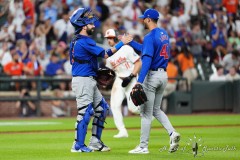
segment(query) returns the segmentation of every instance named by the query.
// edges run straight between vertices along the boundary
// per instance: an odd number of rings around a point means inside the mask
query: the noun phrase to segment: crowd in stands
[[[0,37],[0,55],[1,75],[14,76],[42,76],[71,77],[71,67],[69,61],[69,43],[74,34],[74,27],[69,23],[69,18],[75,9],[82,7],[91,7],[95,14],[99,17],[99,21],[95,24],[96,28],[93,37],[98,43],[104,46],[107,44],[103,36],[108,28],[115,28],[120,34],[127,33],[133,34],[135,38],[138,42],[142,42],[145,32],[143,26],[138,18],[146,8],[154,8],[158,10],[160,14],[159,27],[166,29],[170,36],[171,48],[171,64],[167,70],[177,70],[175,77],[184,77],[188,79],[188,86],[194,80],[200,78],[198,65],[202,62],[208,62],[213,69],[213,74],[217,74],[219,67],[224,69],[222,75],[226,80],[240,79],[235,77],[239,77],[240,58],[239,54],[240,48],[240,0],[11,0],[8,2],[0,0],[0,17],[7,21],[1,24]],[[63,84],[59,87],[65,90],[69,86]],[[30,89],[36,89],[36,84],[32,83]]]

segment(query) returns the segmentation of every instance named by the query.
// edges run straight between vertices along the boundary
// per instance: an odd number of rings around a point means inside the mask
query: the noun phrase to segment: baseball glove
[[[131,91],[130,96],[135,106],[138,106],[142,104],[147,101],[147,97],[145,93],[141,84],[136,84],[132,89],[132,93]]]
[[[97,72],[97,76],[96,78],[97,84],[101,86],[102,87],[106,88],[107,87],[113,83],[115,79],[115,72],[112,70],[108,68],[99,68]]]

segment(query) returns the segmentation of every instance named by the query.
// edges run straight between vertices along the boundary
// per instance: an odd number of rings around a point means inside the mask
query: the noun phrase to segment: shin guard
[[[109,110],[109,106],[103,97],[101,101],[94,109],[94,113],[95,112],[93,121],[92,126],[93,124],[92,131],[92,136],[94,136],[98,138],[100,141],[101,139],[102,131],[104,128],[104,123]]]
[[[93,114],[93,105],[91,102],[89,105],[78,108],[78,112],[77,121],[75,124],[75,131],[76,129],[75,136],[75,140],[76,142],[75,149],[79,150],[78,149],[83,146],[84,146],[85,139],[87,132],[88,125],[90,121],[91,117]]]

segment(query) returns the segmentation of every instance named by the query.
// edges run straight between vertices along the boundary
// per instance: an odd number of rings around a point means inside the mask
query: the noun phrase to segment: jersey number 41
[[[168,44],[164,44],[162,47],[162,48],[160,52],[160,56],[163,56],[165,58],[163,59],[168,59],[169,58],[168,54],[169,46]]]

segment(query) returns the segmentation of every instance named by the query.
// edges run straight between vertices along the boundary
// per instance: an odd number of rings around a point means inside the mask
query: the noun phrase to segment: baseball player
[[[110,104],[111,108],[113,114],[114,122],[119,132],[118,134],[114,135],[114,138],[119,138],[128,137],[128,134],[123,121],[123,117],[121,109],[121,104],[125,97],[126,97],[128,106],[128,109],[133,113],[139,114],[139,107],[136,107],[133,103],[129,98],[130,93],[132,88],[135,84],[137,82],[136,77],[137,73],[140,71],[141,65],[140,57],[136,54],[132,47],[128,45],[124,45],[124,46],[119,49],[119,50],[106,60],[106,66],[111,69],[115,71],[116,75],[116,78],[113,85],[111,92]],[[105,38],[107,38],[108,43],[112,48],[118,41],[118,37],[117,39],[116,31],[113,29],[108,29],[105,34]]]
[[[97,87],[96,77],[96,73],[98,69],[98,64],[97,57],[107,58],[124,45],[122,41],[121,41],[113,47],[105,51],[104,49],[96,45],[96,43],[93,39],[89,37],[93,33],[95,28],[94,24],[98,19],[92,12],[90,8],[80,8],[74,11],[70,19],[71,24],[75,27],[75,36],[72,40],[70,46],[70,61],[72,65],[72,89],[76,96],[78,114],[77,116],[77,120],[75,124],[75,140],[71,149],[71,152],[93,152],[94,150],[99,151],[108,151],[111,149],[101,141],[102,131],[104,128],[104,124],[107,113],[109,109],[109,106],[105,100]],[[88,148],[85,144],[85,139],[89,122],[90,122],[91,116],[94,116],[92,126],[92,135]]]
[[[141,131],[140,144],[134,149],[129,151],[129,153],[137,153],[145,154],[149,153],[148,147],[149,137],[151,127],[152,115],[162,124],[169,134],[170,138],[170,146],[169,151],[173,152],[177,150],[179,145],[180,134],[176,132],[165,113],[160,109],[160,105],[162,100],[164,90],[167,84],[168,79],[166,71],[168,61],[170,54],[170,50],[169,37],[166,31],[162,29],[157,27],[157,22],[159,18],[159,13],[154,9],[147,9],[142,16],[138,17],[142,19],[145,29],[149,29],[151,31],[145,35],[142,45],[134,41],[132,41],[132,37],[130,35],[121,40],[125,43],[130,42],[129,44],[135,49],[141,52],[142,67],[140,71],[137,83],[132,90],[131,95],[134,95],[137,91],[138,88],[142,88],[146,94],[146,101],[140,106],[141,124]],[[133,100],[134,104],[137,101]]]

